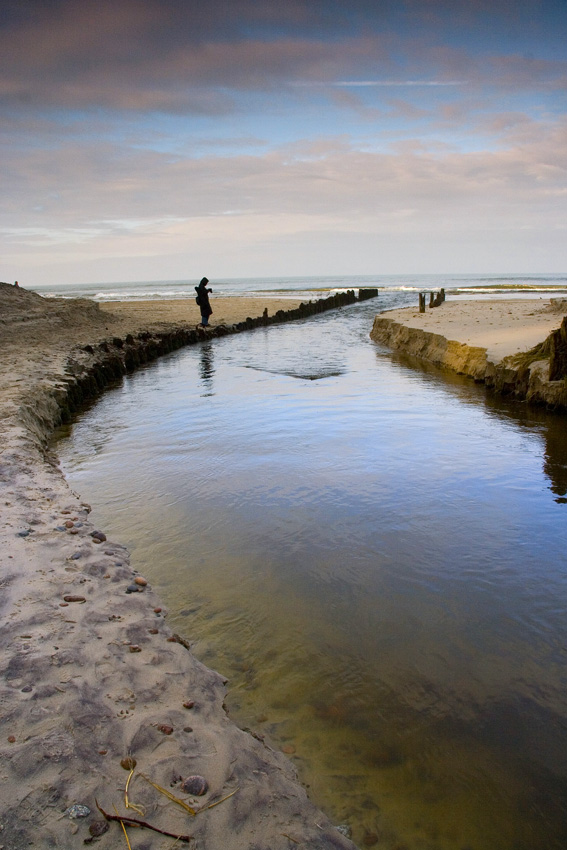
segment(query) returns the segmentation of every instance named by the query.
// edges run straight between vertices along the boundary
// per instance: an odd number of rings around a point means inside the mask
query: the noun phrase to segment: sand
[[[353,848],[352,844],[308,799],[297,778],[293,763],[260,736],[237,729],[223,710],[225,680],[203,666],[192,655],[183,636],[171,634],[166,611],[119,541],[110,540],[89,521],[90,508],[68,487],[46,442],[60,411],[54,397],[66,391],[65,375],[88,366],[91,355],[83,346],[149,329],[195,326],[199,318],[195,301],[94,304],[90,302],[52,300],[0,283],[0,503],[2,507],[0,535],[0,849],[79,847],[92,840],[102,848],[127,847],[120,823],[107,823],[97,809],[97,800],[107,813],[138,818],[174,835],[193,835],[192,846],[205,850],[223,848]],[[504,353],[528,348],[560,324],[561,312],[551,313],[549,304],[517,301],[454,303],[427,312],[401,311],[406,321]],[[213,323],[232,322],[297,306],[297,302],[238,298],[212,299]],[[145,828],[127,827],[132,849],[159,850],[185,844]],[[183,789],[183,781],[194,775],[203,777],[208,788],[202,797]],[[194,817],[150,783],[148,779],[199,811]],[[133,775],[124,767],[127,757],[137,760]],[[129,779],[128,799],[139,807],[126,809],[125,789]]]
[[[526,351],[544,340],[551,331],[559,328],[563,316],[567,311],[567,299],[518,300],[477,300],[465,301],[456,299],[431,309],[427,307],[425,313],[419,313],[418,308],[406,308],[384,312],[381,316],[409,327],[436,334],[469,346],[485,348],[489,359],[493,362],[498,362],[511,355]]]
[[[53,396],[64,391],[65,370],[85,365],[90,355],[81,346],[154,326],[171,327],[197,323],[196,305],[177,302],[106,306],[101,310],[93,302],[48,300],[35,294],[0,283],[0,505],[0,849],[72,848],[91,841],[104,848],[128,847],[120,823],[106,821],[97,809],[97,802],[108,814],[134,817],[173,835],[190,836],[194,848],[288,848],[298,845],[322,848],[354,847],[308,799],[291,761],[254,733],[242,732],[227,716],[223,706],[226,680],[194,659],[183,636],[175,636],[167,624],[167,612],[120,542],[105,538],[104,529],[95,529],[89,519],[90,508],[69,488],[45,443],[59,412]],[[236,320],[297,305],[235,298],[213,301],[214,319]],[[144,827],[126,826],[133,850],[162,850],[186,844]],[[197,810],[195,817],[155,785]],[[204,795],[183,782],[198,775]],[[125,759],[136,760],[132,775]]]

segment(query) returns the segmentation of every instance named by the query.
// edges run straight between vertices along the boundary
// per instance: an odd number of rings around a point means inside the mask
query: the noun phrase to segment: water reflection
[[[208,340],[201,343],[200,348],[200,371],[201,385],[203,390],[202,397],[209,397],[214,395],[213,377],[215,372],[212,341]]]
[[[538,436],[543,440],[543,470],[550,482],[550,489],[558,498],[554,500],[560,504],[567,503],[567,466],[567,429],[565,416],[551,414],[540,406],[508,400],[493,393],[482,386],[477,386],[468,378],[404,354],[392,353],[381,347],[377,346],[379,352],[378,356],[391,358],[392,364],[417,371],[436,383],[441,382],[448,391],[465,403],[470,400],[476,404],[483,403],[488,414],[497,417],[512,426],[525,430],[530,434],[530,438]]]
[[[555,501],[567,455],[564,420],[493,399],[472,382],[390,356],[371,344],[354,310],[331,322],[331,318],[215,341],[214,360],[201,346],[162,361],[160,368],[132,376],[74,427],[73,442],[60,447],[61,460],[74,488],[95,506],[95,521],[131,547],[136,565],[149,576],[168,605],[173,626],[191,638],[197,656],[230,678],[229,709],[241,725],[256,729],[290,754],[314,798],[339,822],[350,823],[357,843],[412,850],[541,850],[565,846],[567,754],[565,680],[567,599],[565,507]],[[107,465],[90,454],[93,445],[102,446]]]

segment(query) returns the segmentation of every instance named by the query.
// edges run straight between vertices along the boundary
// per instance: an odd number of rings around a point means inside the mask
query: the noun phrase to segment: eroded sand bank
[[[120,823],[107,823],[96,808],[97,801],[106,812],[139,819],[173,835],[191,836],[194,848],[347,848],[354,847],[307,798],[288,759],[232,723],[223,709],[224,679],[193,658],[182,636],[172,635],[159,599],[136,570],[125,549],[89,523],[89,508],[69,488],[45,444],[60,409],[54,398],[66,392],[69,376],[88,369],[93,345],[147,329],[194,326],[198,319],[196,304],[173,302],[98,307],[91,302],[50,300],[0,283],[0,505],[0,757],[1,761],[0,848],[76,848],[91,840],[103,848],[127,847]],[[234,298],[215,301],[213,320],[231,322],[295,306],[293,302]],[[126,826],[133,849],[160,850],[186,844],[151,830]],[[183,782],[193,775],[205,778],[207,790],[201,797],[183,788]],[[199,811],[194,817],[154,786],[159,786]],[[128,800],[138,808],[126,808],[125,788],[129,779]],[[137,761],[133,775],[126,758]]]
[[[522,355],[540,345],[562,326],[563,317],[567,314],[567,299],[546,300],[502,300],[446,301],[436,308],[427,308],[424,314],[416,308],[406,308],[385,312],[376,317],[371,334],[372,339],[395,349],[469,376],[502,392],[536,403],[543,403],[559,409],[567,407],[567,387],[564,378],[550,380],[550,346],[545,346],[532,356],[524,357]]]

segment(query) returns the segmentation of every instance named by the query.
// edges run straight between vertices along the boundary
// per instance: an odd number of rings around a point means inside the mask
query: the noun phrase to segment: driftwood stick
[[[193,839],[193,836],[176,834],[166,831],[154,826],[147,822],[127,816],[113,815],[105,812],[99,804],[97,800],[94,800],[98,809],[107,821],[114,821],[131,826],[146,828],[156,832],[183,842],[188,843]]]

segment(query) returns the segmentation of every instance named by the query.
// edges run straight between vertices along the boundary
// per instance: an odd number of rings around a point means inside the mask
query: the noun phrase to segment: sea
[[[381,297],[390,303],[416,301],[420,291],[437,291],[442,288],[452,295],[469,298],[484,297],[551,297],[564,295],[567,291],[567,274],[517,275],[388,275],[297,277],[236,278],[211,279],[210,285],[217,296],[252,297],[262,294],[268,297],[295,300],[314,300],[352,289],[377,288]],[[42,285],[28,287],[47,297],[86,298],[101,302],[194,298],[194,287],[200,280],[186,280]]]
[[[290,757],[309,795],[358,846],[395,850],[563,850],[567,845],[567,429],[565,416],[498,397],[474,382],[374,344],[368,337],[377,311],[417,302],[417,292],[445,288],[450,298],[553,298],[567,295],[566,275],[281,279],[211,281],[214,296],[268,294],[310,300],[342,289],[378,288],[378,297],[309,318],[202,342],[166,356],[125,378],[57,434],[54,446],[71,487],[93,506],[92,520],[108,537],[129,546],[133,564],[161,596],[171,627],[190,641],[194,655],[228,679],[226,703],[230,718]],[[51,295],[86,296],[99,300],[190,297],[197,280],[52,288]]]

